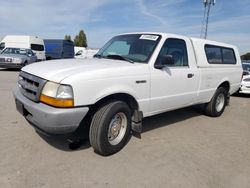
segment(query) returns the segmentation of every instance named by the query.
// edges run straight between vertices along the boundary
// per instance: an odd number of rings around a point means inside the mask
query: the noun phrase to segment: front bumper
[[[0,67],[3,68],[21,68],[25,65],[22,64],[10,63],[9,63],[0,63]]]
[[[68,134],[72,133],[76,130],[87,113],[89,109],[88,107],[70,108],[55,108],[42,103],[38,103],[34,102],[23,96],[18,87],[13,93],[14,95],[17,109],[35,129],[40,132],[47,135],[56,134],[56,135],[61,134]]]
[[[239,90],[239,93],[250,94],[250,82],[245,82],[243,81],[241,86]]]

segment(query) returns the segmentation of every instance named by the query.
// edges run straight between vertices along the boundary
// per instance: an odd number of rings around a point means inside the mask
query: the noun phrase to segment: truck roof
[[[34,39],[40,39],[40,38],[36,36],[22,35],[6,35],[3,39],[3,40],[14,41],[16,42],[18,40],[27,40],[27,41],[31,39],[31,38]]]
[[[123,33],[119,35],[130,34],[148,34],[161,35],[163,37],[177,37],[175,38],[183,37],[181,38],[185,37],[188,38],[192,41],[196,43],[209,44],[220,46],[230,47],[231,48],[235,48],[235,46],[230,44],[219,42],[211,40],[198,38],[192,37],[176,34],[171,33],[157,32],[133,32],[129,33]]]

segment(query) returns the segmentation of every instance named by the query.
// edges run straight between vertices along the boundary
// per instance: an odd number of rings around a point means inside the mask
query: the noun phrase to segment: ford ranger
[[[206,40],[165,33],[144,33],[131,33],[115,36],[100,49],[93,59],[72,59],[48,61],[29,65],[24,67],[19,74],[18,86],[14,93],[17,109],[35,129],[45,134],[53,135],[74,133],[81,126],[87,127],[90,143],[96,152],[102,155],[111,155],[121,150],[126,144],[130,136],[131,130],[142,133],[142,118],[172,110],[198,104],[205,104],[205,114],[212,117],[220,117],[229,101],[230,95],[239,90],[242,74],[242,70],[240,56],[237,48],[232,45]]]

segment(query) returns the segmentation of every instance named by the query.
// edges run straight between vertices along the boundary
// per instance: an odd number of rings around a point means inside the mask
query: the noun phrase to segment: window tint
[[[35,55],[32,50],[27,50],[27,54],[33,56]]]
[[[100,49],[97,54],[98,55],[104,58],[110,58],[107,56],[114,55],[118,55],[131,60],[137,62],[147,63],[151,56],[155,48],[159,41],[160,41],[161,37],[160,35],[146,34],[129,34],[127,35],[120,35],[113,38]]]
[[[1,43],[0,44],[0,50],[3,50],[5,47],[5,43],[3,42]]]
[[[223,58],[224,65],[225,64],[236,64],[236,60],[235,58],[234,51],[232,49],[226,48],[222,48]]]
[[[220,64],[222,63],[222,59],[221,48],[219,47],[210,46],[206,46],[206,55],[209,63],[214,64]]]
[[[83,54],[83,50],[79,50],[75,55],[76,56],[82,55]]]
[[[108,55],[113,55],[117,54],[122,55],[127,55],[129,54],[130,46],[126,41],[116,41],[112,43],[103,54],[103,55],[107,56]]]
[[[160,52],[156,61],[156,64],[162,64],[162,60],[164,59],[164,56],[168,55],[172,56],[173,60],[174,60],[174,64],[170,66],[188,66],[188,59],[186,46],[186,42],[184,40],[178,39],[170,38],[166,40]]]
[[[14,54],[27,55],[28,50],[23,48],[5,48],[5,50],[1,53],[4,54]]]
[[[236,60],[235,55],[233,49],[229,48],[222,47],[211,45],[205,45],[205,51],[208,63],[213,64],[236,64]]]
[[[44,51],[44,46],[39,44],[31,44],[31,49],[37,51]]]

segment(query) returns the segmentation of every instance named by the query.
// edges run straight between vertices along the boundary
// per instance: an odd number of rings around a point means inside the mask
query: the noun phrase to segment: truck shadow
[[[20,67],[19,69],[17,68],[10,68],[12,69],[4,68],[0,68],[0,72],[20,72]]]
[[[234,97],[246,98],[250,98],[250,94],[237,93],[232,95]]]
[[[143,121],[143,131],[141,134],[145,133],[145,132],[149,131],[163,127],[169,126],[169,125],[183,121],[190,118],[195,117],[202,115],[203,115],[203,106],[201,105],[197,105],[195,106],[189,107],[168,112],[146,118]],[[91,146],[88,139],[82,140],[77,140],[77,138],[76,137],[77,142],[73,143],[68,142],[66,137],[62,136],[63,137],[55,136],[45,136],[41,133],[37,132],[40,137],[50,145],[58,149],[63,151],[70,152],[78,150],[82,150],[90,148]],[[142,135],[135,133],[132,135],[140,139]],[[82,129],[79,129],[77,134],[78,136],[81,132],[82,134]]]
[[[68,137],[62,136],[47,136],[42,134],[38,132],[36,133],[45,141],[50,145],[57,149],[68,152],[71,152],[77,150],[83,150],[91,147],[91,146],[88,139],[84,140],[76,140],[78,141],[73,143],[68,141]]]
[[[193,106],[176,110],[164,113],[150,117],[145,118],[143,121],[143,130],[142,134],[149,131],[163,127],[189,119],[193,117],[196,117],[204,114],[204,106],[202,105],[195,105],[197,106]]]

